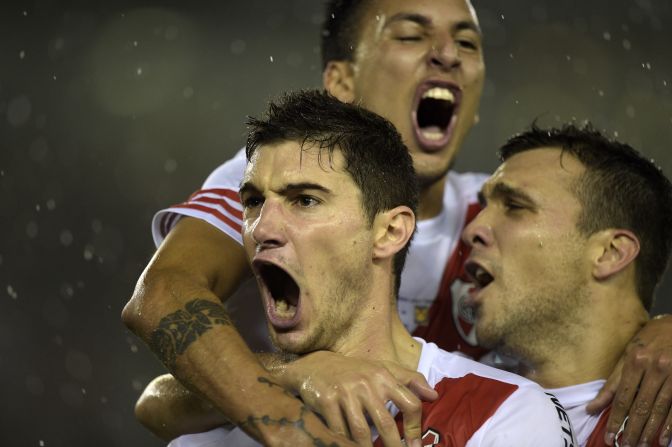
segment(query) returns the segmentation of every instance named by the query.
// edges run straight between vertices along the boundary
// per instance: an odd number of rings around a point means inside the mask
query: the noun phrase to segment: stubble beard
[[[587,281],[577,281],[579,275],[554,281],[552,286],[512,288],[508,296],[519,296],[517,306],[502,306],[500,313],[484,324],[477,327],[477,337],[481,345],[504,355],[515,358],[533,366],[545,361],[554,351],[580,342],[580,329],[585,323],[586,314],[585,310],[589,299]],[[529,289],[534,289],[534,293],[529,293]]]

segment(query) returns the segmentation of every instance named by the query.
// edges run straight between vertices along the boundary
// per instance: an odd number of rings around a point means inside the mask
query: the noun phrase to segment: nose
[[[471,248],[479,245],[485,247],[493,244],[494,239],[492,227],[487,218],[485,208],[464,228],[462,235],[462,240]]]
[[[428,61],[431,66],[447,71],[457,68],[461,65],[461,60],[458,48],[455,41],[452,37],[447,37],[443,38],[437,38],[432,45]]]
[[[270,248],[280,247],[286,243],[285,226],[285,219],[281,204],[272,200],[266,200],[262,206],[257,218],[253,221],[251,234],[252,238],[256,245],[257,251]]]

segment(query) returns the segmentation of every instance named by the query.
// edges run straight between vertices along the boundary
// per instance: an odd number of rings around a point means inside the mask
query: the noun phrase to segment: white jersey
[[[598,380],[592,382],[566,387],[554,389],[549,389],[546,391],[555,395],[566,411],[569,415],[574,429],[578,445],[582,447],[605,447],[604,438],[607,423],[610,412],[610,406],[599,414],[593,415],[586,412],[586,405],[595,398],[605,382],[605,380]],[[619,439],[624,427],[623,425],[617,434],[614,446],[619,447]],[[656,442],[652,445],[656,446],[660,445]],[[672,447],[672,440],[668,446]],[[655,439],[660,438],[657,435]]]
[[[423,345],[418,369],[439,394],[439,398],[433,402],[423,404],[423,446],[509,447],[531,447],[576,446],[569,420],[562,407],[558,404],[536,384],[519,376],[489,367],[442,350],[434,344],[418,339]],[[222,427],[207,432],[182,436],[170,442],[169,447],[259,446],[239,429],[227,430]],[[382,440],[378,439],[373,445],[382,446]],[[396,415],[401,430],[400,415]]]
[[[461,264],[468,254],[468,248],[459,240],[465,224],[478,212],[477,193],[487,176],[483,174],[459,174],[451,171],[447,177],[441,214],[431,219],[419,221],[416,234],[410,249],[402,276],[398,307],[402,321],[409,331],[450,351],[460,351],[478,359],[485,351],[477,347],[473,326],[473,315],[464,303],[470,288]],[[210,223],[241,244],[242,210],[238,194],[246,163],[244,150],[240,150],[234,157],[216,169],[206,180],[202,188],[184,202],[160,211],[154,216],[152,230],[155,243],[159,245],[181,216],[190,216]],[[267,350],[268,337],[260,299],[253,280],[227,301],[227,309],[238,326],[245,329],[241,333],[252,349]]]

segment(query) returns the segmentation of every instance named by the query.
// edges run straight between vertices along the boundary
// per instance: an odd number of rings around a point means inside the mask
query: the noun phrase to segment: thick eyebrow
[[[487,194],[484,187],[478,194],[478,200],[481,205],[486,205],[488,197],[493,198],[502,199],[506,198],[519,200],[530,204],[535,205],[536,201],[528,194],[522,190],[500,182],[495,184]]]
[[[386,21],[385,26],[386,27],[393,23],[403,21],[410,21],[424,27],[429,27],[433,26],[431,18],[418,13],[407,13],[401,12],[392,16]],[[457,23],[452,27],[457,31],[466,30],[472,30],[481,36],[481,31],[478,25],[472,21],[465,20]]]
[[[284,185],[281,189],[277,191],[280,195],[288,195],[299,191],[312,190],[322,191],[327,194],[332,194],[331,190],[319,184],[310,182],[301,182],[299,183],[291,183]],[[248,193],[260,193],[259,189],[251,182],[242,182],[239,191],[239,196]]]

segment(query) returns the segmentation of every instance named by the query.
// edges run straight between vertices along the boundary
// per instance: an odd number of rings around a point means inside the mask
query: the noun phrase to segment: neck
[[[421,183],[419,198],[419,203],[417,215],[418,220],[425,220],[438,216],[443,207],[443,199],[446,175],[437,180],[423,184]]]
[[[649,318],[637,296],[621,297],[616,294],[611,294],[610,299],[606,297],[595,299],[591,298],[591,308],[586,308],[585,315],[598,316],[592,319],[588,318],[575,322],[562,337],[540,337],[531,344],[535,347],[518,358],[522,358],[520,374],[546,388],[559,388],[607,378],[611,374],[628,343]],[[547,331],[555,330],[547,327]],[[567,330],[567,325],[561,329]]]
[[[389,361],[411,370],[416,370],[419,361],[421,346],[410,334],[403,325],[400,319],[396,305],[396,297],[393,280],[382,287],[372,287],[373,299],[369,300],[360,313],[361,317],[355,324],[342,344],[333,350],[345,356],[376,361]]]

